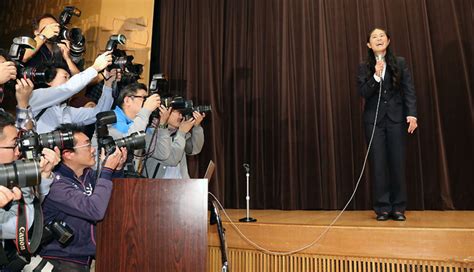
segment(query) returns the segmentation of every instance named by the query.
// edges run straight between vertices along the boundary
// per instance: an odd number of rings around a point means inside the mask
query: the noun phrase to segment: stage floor
[[[474,265],[474,211],[406,211],[407,220],[402,222],[390,220],[381,222],[375,220],[375,215],[373,211],[346,211],[317,244],[295,253],[304,256],[334,256],[341,258],[364,259],[376,264],[379,260],[393,264],[405,262],[427,262],[434,267],[445,264],[472,269]],[[263,248],[276,252],[288,252],[300,249],[316,240],[340,211],[314,211],[250,210],[250,217],[257,219],[255,223],[244,223],[237,221],[247,215],[245,210],[228,209],[226,211],[235,225],[232,225],[222,211],[220,213],[226,233],[227,246],[231,252],[257,252],[261,254],[267,254],[249,243],[246,238]],[[219,247],[219,240],[215,226],[210,226],[208,238],[210,249]],[[238,234],[237,227],[242,234]]]
[[[406,211],[407,221],[400,222],[391,220],[385,221],[376,221],[374,211],[345,211],[336,223],[335,226],[380,227],[417,228],[438,228],[461,229],[467,229],[474,230],[474,211]],[[250,210],[250,217],[257,219],[256,223],[269,224],[281,224],[302,225],[323,226],[327,225],[333,221],[340,211],[309,211],[299,210],[293,211],[271,210]],[[239,219],[246,216],[246,210],[236,209],[226,209],[227,213],[233,222],[238,222]],[[228,218],[221,214],[222,220],[228,222]]]

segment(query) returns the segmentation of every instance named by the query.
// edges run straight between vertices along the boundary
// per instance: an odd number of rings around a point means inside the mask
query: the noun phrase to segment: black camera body
[[[112,154],[116,148],[126,147],[128,152],[133,152],[131,151],[137,150],[144,149],[146,145],[145,134],[144,130],[143,131],[135,132],[125,137],[119,139],[113,140],[113,138],[109,136],[103,139],[103,146],[105,150],[106,154]]]
[[[5,164],[0,164],[0,185],[4,186],[8,188],[19,187],[21,188],[35,186],[41,183],[41,176],[39,162],[38,160],[18,160],[11,163]]]
[[[72,132],[62,133],[58,131],[48,132],[50,133],[39,134],[31,130],[29,130],[22,135],[18,140],[18,146],[20,151],[25,158],[30,159],[38,159],[41,155],[41,151],[45,148],[54,149],[55,146],[57,146],[61,149],[72,149],[74,145],[74,140]]]
[[[143,72],[143,64],[133,64],[134,57],[130,55],[127,55],[125,51],[117,48],[118,45],[124,45],[127,39],[124,35],[120,34],[116,34],[110,36],[105,48],[106,51],[112,51],[112,64],[107,67],[108,72],[113,69],[121,69],[122,73],[122,77],[120,83],[123,85],[127,85],[134,82],[139,81],[140,77]]]
[[[50,222],[44,226],[43,234],[41,244],[45,245],[49,243],[54,239],[58,241],[61,247],[65,247],[69,245],[73,241],[74,237],[74,232],[65,222],[60,220],[55,219]]]
[[[212,107],[209,105],[202,105],[194,106],[192,100],[187,100],[180,96],[175,96],[171,97],[165,97],[161,99],[161,104],[167,107],[171,107],[181,112],[181,114],[187,118],[192,117],[192,112],[196,111],[200,113],[208,113],[212,111]]]
[[[154,74],[150,82],[149,89],[150,95],[157,93],[158,94],[163,94],[169,90],[169,82],[165,74],[160,73],[158,74]]]
[[[108,126],[110,124],[116,123],[116,116],[114,111],[107,111],[96,114],[96,130],[99,150],[102,146],[105,150],[106,154],[110,154],[114,152],[116,147],[126,147],[128,151],[138,150],[145,148],[146,143],[145,138],[145,134],[143,131],[135,132],[128,136],[115,140],[109,135]]]
[[[106,154],[112,154],[115,150],[116,147],[126,147],[129,152],[135,150],[144,149],[146,144],[145,136],[145,132],[141,131],[139,132],[135,132],[128,136],[115,140],[109,135],[108,126],[110,124],[116,123],[116,116],[114,111],[107,111],[96,114],[96,134],[98,143],[99,151],[103,146]]]
[[[85,51],[85,39],[80,28],[73,28],[69,29],[67,26],[73,16],[81,17],[81,11],[73,6],[66,6],[60,14],[58,22],[60,26],[60,30],[58,36],[52,39],[52,41],[57,43],[63,40],[68,40],[70,43],[70,54],[74,62],[77,63],[81,60]]]
[[[35,49],[36,45],[36,41],[30,37],[24,36],[15,37],[9,51],[9,56],[15,64],[17,71],[17,79],[23,78],[32,80],[35,85],[44,83],[49,82],[53,79],[54,74],[51,68],[45,67],[26,67],[22,62],[26,49]],[[16,83],[12,80],[8,85],[15,85]]]

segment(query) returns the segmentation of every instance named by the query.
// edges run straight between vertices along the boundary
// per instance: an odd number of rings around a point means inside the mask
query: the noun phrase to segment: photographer
[[[14,81],[16,80],[15,91],[17,102],[16,112],[17,118],[17,122],[16,124],[17,128],[21,128],[26,130],[33,129],[35,122],[33,118],[33,114],[29,105],[29,99],[34,86],[30,79],[16,79],[17,73],[15,64],[10,59],[8,55],[4,50],[0,48],[0,104],[3,99],[3,84],[11,80]]]
[[[68,67],[68,71],[73,75],[78,74],[80,71],[72,60],[70,54],[70,43],[66,40],[61,40],[60,43],[52,42],[51,39],[57,37],[60,30],[60,26],[56,18],[52,15],[47,13],[38,18],[33,21],[33,28],[37,47],[33,50],[28,48],[26,51],[23,60],[28,66],[37,66],[50,63],[61,66]]]
[[[64,221],[74,231],[74,239],[65,247],[56,240],[44,246],[40,253],[43,260],[40,266],[48,262],[54,266],[53,271],[89,271],[90,262],[95,255],[95,229],[97,221],[103,220],[112,191],[112,178],[123,177],[122,168],[127,156],[127,150],[123,148],[116,148],[115,152],[106,158],[104,165],[97,180],[95,171],[91,169],[95,162],[95,148],[92,147],[89,139],[83,131],[83,128],[73,124],[64,124],[56,128],[62,132],[72,131],[74,139],[74,148],[61,150],[62,161],[55,170],[56,177],[52,185],[48,196],[43,203],[44,218],[46,223],[56,220]]]
[[[156,134],[156,138],[152,140],[152,135],[148,134],[146,136],[147,146],[153,145],[154,156],[165,160],[169,155],[169,147],[172,141],[166,128],[166,123],[171,111],[164,106],[160,106],[161,102],[159,94],[148,95],[147,87],[143,84],[139,83],[133,83],[124,87],[121,91],[116,101],[117,105],[114,110],[117,120],[117,122],[109,127],[109,133],[112,138],[117,139],[122,138],[136,132],[145,131],[149,122],[150,116],[153,112],[159,108],[160,114],[159,122],[160,124]],[[135,173],[136,168],[131,165],[126,169]],[[132,164],[132,159],[129,158],[128,163]],[[96,139],[92,140],[95,144]]]
[[[171,144],[166,148],[169,150],[169,156],[164,160],[153,155],[146,160],[144,175],[149,178],[189,179],[189,175],[187,165],[186,155],[195,155],[201,152],[204,142],[204,134],[203,129],[200,125],[206,114],[194,111],[191,118],[187,119],[184,118],[180,110],[173,109],[168,119],[168,132],[172,140]]]
[[[7,164],[19,159],[20,155],[17,144],[18,132],[17,128],[15,126],[15,120],[11,115],[3,111],[0,111],[0,164]],[[51,171],[59,161],[59,150],[54,151],[50,149],[44,148],[42,152],[42,156],[40,160],[40,165],[42,180],[39,188],[40,200],[48,193],[50,185],[52,181]],[[18,208],[16,203],[8,211],[0,208],[0,239],[12,239],[16,238],[16,224]],[[33,222],[33,215],[34,215],[32,202],[34,197],[34,193],[32,188],[21,188],[26,205],[29,227]],[[17,197],[18,191],[14,189]]]
[[[63,68],[56,68],[56,74],[52,80],[48,84],[50,88],[42,88],[34,90],[29,101],[30,106],[37,121],[37,127],[38,133],[43,133],[52,131],[57,126],[63,123],[77,123],[81,125],[87,125],[95,122],[95,115],[99,112],[109,110],[113,102],[112,93],[112,83],[114,82],[116,73],[113,70],[104,85],[102,95],[96,107],[94,108],[75,108],[68,106],[63,102],[80,91],[97,76],[98,72],[104,70],[111,62],[110,52],[105,52],[97,57],[93,65],[84,71],[76,75],[69,78],[69,73]]]

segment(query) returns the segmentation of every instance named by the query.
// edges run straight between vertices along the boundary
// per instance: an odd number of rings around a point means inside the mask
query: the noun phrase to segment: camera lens
[[[17,186],[21,188],[34,186],[39,184],[41,180],[39,163],[35,160],[29,160],[25,161],[19,160],[9,164],[0,164],[0,185],[10,188]]]
[[[28,78],[33,81],[34,84],[40,84],[50,82],[53,78],[53,73],[51,69],[50,68],[42,67],[27,67],[20,69],[17,75],[17,78]]]
[[[145,148],[145,133],[143,132],[135,132],[130,135],[130,136],[115,140],[116,145],[119,147],[126,147],[128,151],[141,149]]]
[[[85,39],[80,28],[73,28],[68,31],[67,38],[70,42],[70,52],[71,56],[77,57],[81,57],[82,55],[85,51]]]
[[[62,133],[58,131],[54,131],[52,132],[41,134],[39,136],[39,144],[45,148],[54,149],[55,146],[58,146],[60,150],[64,149],[69,148],[67,149],[73,148],[74,144],[73,139],[73,133],[69,131],[65,133]]]
[[[196,106],[194,109],[194,111],[198,111],[200,113],[207,113],[212,111],[212,107],[209,105],[199,105],[201,106]]]

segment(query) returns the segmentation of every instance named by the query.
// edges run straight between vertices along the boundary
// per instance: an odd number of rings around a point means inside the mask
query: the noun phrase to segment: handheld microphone
[[[381,61],[385,62],[384,57],[384,55],[380,54],[376,54],[375,57],[377,62],[380,61]],[[382,71],[380,71],[381,72],[377,75],[382,79]]]

